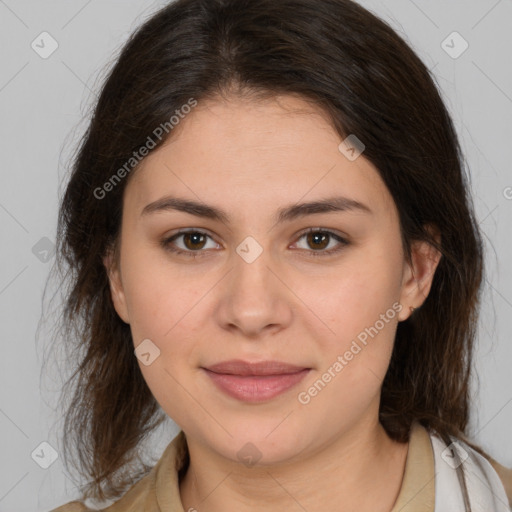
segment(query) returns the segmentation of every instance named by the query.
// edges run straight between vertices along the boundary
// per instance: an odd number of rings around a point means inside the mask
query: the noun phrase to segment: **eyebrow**
[[[338,196],[310,202],[295,204],[279,209],[276,214],[275,219],[275,223],[280,223],[293,220],[308,215],[332,212],[357,211],[369,214],[373,214],[372,210],[366,205],[358,201],[346,197]],[[229,224],[229,215],[224,211],[218,208],[196,201],[170,196],[166,196],[151,203],[145,206],[141,212],[141,216],[145,216],[153,213],[165,211],[179,211],[200,217],[218,221]]]

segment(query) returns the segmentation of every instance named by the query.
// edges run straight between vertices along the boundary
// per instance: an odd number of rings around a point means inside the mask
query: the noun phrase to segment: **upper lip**
[[[230,360],[222,362],[206,367],[207,370],[217,373],[226,374],[245,376],[255,376],[278,375],[296,373],[308,368],[302,366],[298,366],[279,361],[269,361],[253,362],[253,363],[236,359],[238,360]]]

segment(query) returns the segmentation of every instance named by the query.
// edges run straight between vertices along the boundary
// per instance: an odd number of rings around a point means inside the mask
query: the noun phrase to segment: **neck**
[[[235,508],[240,512],[251,512],[263,509],[270,512],[292,509],[314,512],[332,510],[335,502],[337,511],[342,512],[356,510],[360,512],[390,512],[400,492],[408,449],[408,444],[397,443],[390,439],[379,421],[372,424],[360,425],[326,442],[312,453],[298,461],[276,465],[248,467],[225,458],[187,437],[190,457],[189,467],[180,484],[180,492],[184,510],[196,510],[202,512],[218,512]]]

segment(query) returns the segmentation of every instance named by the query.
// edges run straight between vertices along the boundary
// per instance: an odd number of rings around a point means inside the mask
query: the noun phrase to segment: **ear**
[[[119,316],[125,323],[130,324],[127,305],[122,283],[121,274],[119,266],[119,262],[114,255],[114,249],[109,249],[103,259],[103,261],[109,280],[112,301],[114,305],[115,309]]]
[[[411,257],[412,263],[405,262],[402,283],[402,290],[400,298],[400,302],[403,307],[398,317],[399,321],[406,320],[412,313],[411,308],[418,309],[426,299],[430,291],[434,275],[442,255],[437,249],[427,242],[423,241],[414,241],[411,247]],[[439,231],[436,227],[429,225],[427,229],[439,245],[441,239]]]

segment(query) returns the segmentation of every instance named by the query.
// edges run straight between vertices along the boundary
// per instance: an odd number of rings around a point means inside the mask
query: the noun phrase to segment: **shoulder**
[[[187,451],[184,433],[180,431],[168,445],[161,457],[149,473],[134,484],[119,500],[109,504],[101,504],[104,508],[89,508],[86,504],[79,501],[73,501],[49,512],[139,512],[145,510],[159,510],[158,503],[162,502],[168,504],[168,510],[180,510],[181,503],[179,494],[178,471],[182,466],[186,458]]]
[[[502,510],[502,505],[512,507],[512,470],[501,465],[484,452],[480,453],[465,439],[451,437],[452,444],[447,446],[441,438],[434,432],[430,432],[436,466],[436,485],[439,479],[439,490],[445,486],[448,491],[448,481],[453,489],[458,479],[457,473],[462,469],[468,486],[468,490],[477,502],[483,500],[495,504],[493,510]]]
[[[510,507],[512,507],[512,469],[506,467],[502,465],[489,455],[484,452],[483,454],[479,453],[467,443],[462,440],[457,440],[457,442],[462,443],[465,449],[471,453],[474,458],[480,461],[480,464],[488,475],[492,475],[494,479],[499,480],[504,488],[508,501]]]
[[[82,502],[78,501],[74,501],[67,504],[60,506],[57,508],[50,511],[51,512],[90,512],[90,508],[89,510]]]
[[[84,503],[80,501],[72,501],[49,512],[134,512],[146,509],[146,506],[154,494],[155,484],[155,472],[153,467],[150,473],[137,482],[117,501],[108,503],[102,503],[103,508],[90,508]]]
[[[512,469],[505,467],[497,462],[492,457],[488,457],[489,463],[490,463],[498,475],[504,486],[509,502],[509,503],[512,508]]]

